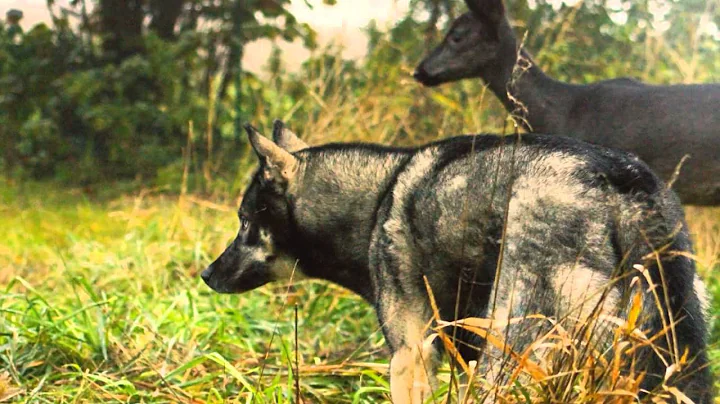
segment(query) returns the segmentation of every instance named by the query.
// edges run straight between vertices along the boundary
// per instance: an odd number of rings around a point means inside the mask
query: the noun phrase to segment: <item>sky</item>
[[[316,30],[321,46],[333,41],[339,42],[345,46],[344,56],[350,58],[359,58],[365,54],[367,41],[362,29],[374,18],[381,26],[395,22],[407,11],[409,0],[363,0],[363,7],[358,7],[358,1],[339,0],[335,6],[326,6],[319,0],[308,0],[314,6],[311,10],[303,0],[292,0],[290,10],[300,22],[306,22]],[[0,18],[4,18],[8,9],[22,9],[24,16],[21,24],[26,30],[39,22],[50,23],[50,18],[46,5],[46,0],[0,0]],[[246,49],[243,62],[244,68],[254,72],[261,71],[271,51],[272,44],[269,40],[253,42]],[[283,51],[283,58],[289,70],[295,70],[310,54],[299,41],[292,43],[278,41],[279,45]],[[70,0],[56,0],[56,8],[68,5]]]

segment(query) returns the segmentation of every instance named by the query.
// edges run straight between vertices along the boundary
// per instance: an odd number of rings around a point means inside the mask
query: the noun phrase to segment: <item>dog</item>
[[[276,120],[271,141],[247,124],[248,139],[261,163],[245,192],[238,213],[241,226],[237,237],[201,275],[205,283],[219,293],[241,293],[290,277],[294,269],[298,276],[328,280],[355,292],[375,307],[390,352],[391,399],[396,403],[421,403],[432,395],[437,363],[446,347],[433,336],[432,319],[455,320],[470,317],[489,318],[507,322],[503,335],[519,353],[532,342],[538,326],[531,321],[508,321],[534,314],[553,319],[601,315],[628,318],[633,290],[641,290],[643,327],[648,336],[660,335],[671,321],[673,338],[662,336],[654,340],[655,349],[644,348],[636,365],[647,373],[641,386],[649,392],[664,383],[676,387],[697,403],[711,403],[712,383],[707,360],[704,288],[687,253],[693,250],[679,200],[645,164],[631,154],[595,146],[564,137],[530,134],[513,136],[471,135],[454,137],[413,148],[396,148],[364,143],[334,143],[310,147]],[[458,326],[451,331],[458,355],[466,362],[480,359],[478,369],[494,380],[504,377],[502,367],[485,363],[481,358],[493,355],[485,339]],[[673,352],[686,353],[690,363],[663,382]],[[435,316],[430,298],[438,308]]]

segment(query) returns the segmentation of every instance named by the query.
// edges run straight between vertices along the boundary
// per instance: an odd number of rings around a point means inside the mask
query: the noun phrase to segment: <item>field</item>
[[[214,293],[201,282],[198,273],[220,252],[238,229],[234,211],[238,198],[206,198],[129,189],[126,193],[97,191],[91,196],[80,190],[39,183],[15,185],[5,181],[0,182],[0,215],[3,224],[0,242],[0,395],[10,402],[62,403],[67,402],[239,402],[295,402],[296,381],[304,402],[337,402],[368,403],[388,401],[387,360],[383,340],[371,308],[349,292],[322,282],[267,286],[242,296],[222,296]],[[687,208],[688,219],[695,238],[700,269],[714,297],[713,355],[716,364],[714,370],[720,381],[720,229],[720,209]],[[301,372],[295,374],[296,360]]]

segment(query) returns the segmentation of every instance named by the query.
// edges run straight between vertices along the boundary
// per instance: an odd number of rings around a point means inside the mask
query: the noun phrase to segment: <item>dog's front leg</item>
[[[394,404],[421,404],[430,398],[436,385],[435,376],[439,354],[433,343],[432,339],[426,338],[428,334],[427,326],[430,316],[426,318],[405,307],[384,307],[385,311],[383,329],[387,341],[392,351],[392,357],[390,363],[390,375],[391,397]]]
[[[393,353],[390,365],[390,375],[391,395],[393,403],[400,404],[408,403],[415,404],[421,404],[431,397],[435,385],[436,357],[432,343],[425,343],[421,341],[415,345],[402,346]]]

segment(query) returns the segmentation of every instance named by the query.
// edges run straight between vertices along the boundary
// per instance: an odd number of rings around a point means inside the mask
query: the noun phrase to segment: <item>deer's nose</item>
[[[425,74],[424,69],[423,71],[422,67],[418,67],[413,73],[413,78],[417,80],[420,80]]]
[[[429,80],[430,76],[427,70],[425,69],[424,64],[420,64],[415,70],[413,74],[413,78],[417,81],[423,84],[427,83]]]
[[[205,283],[209,285],[209,283],[212,273],[212,266],[210,266],[201,272],[201,277]]]

